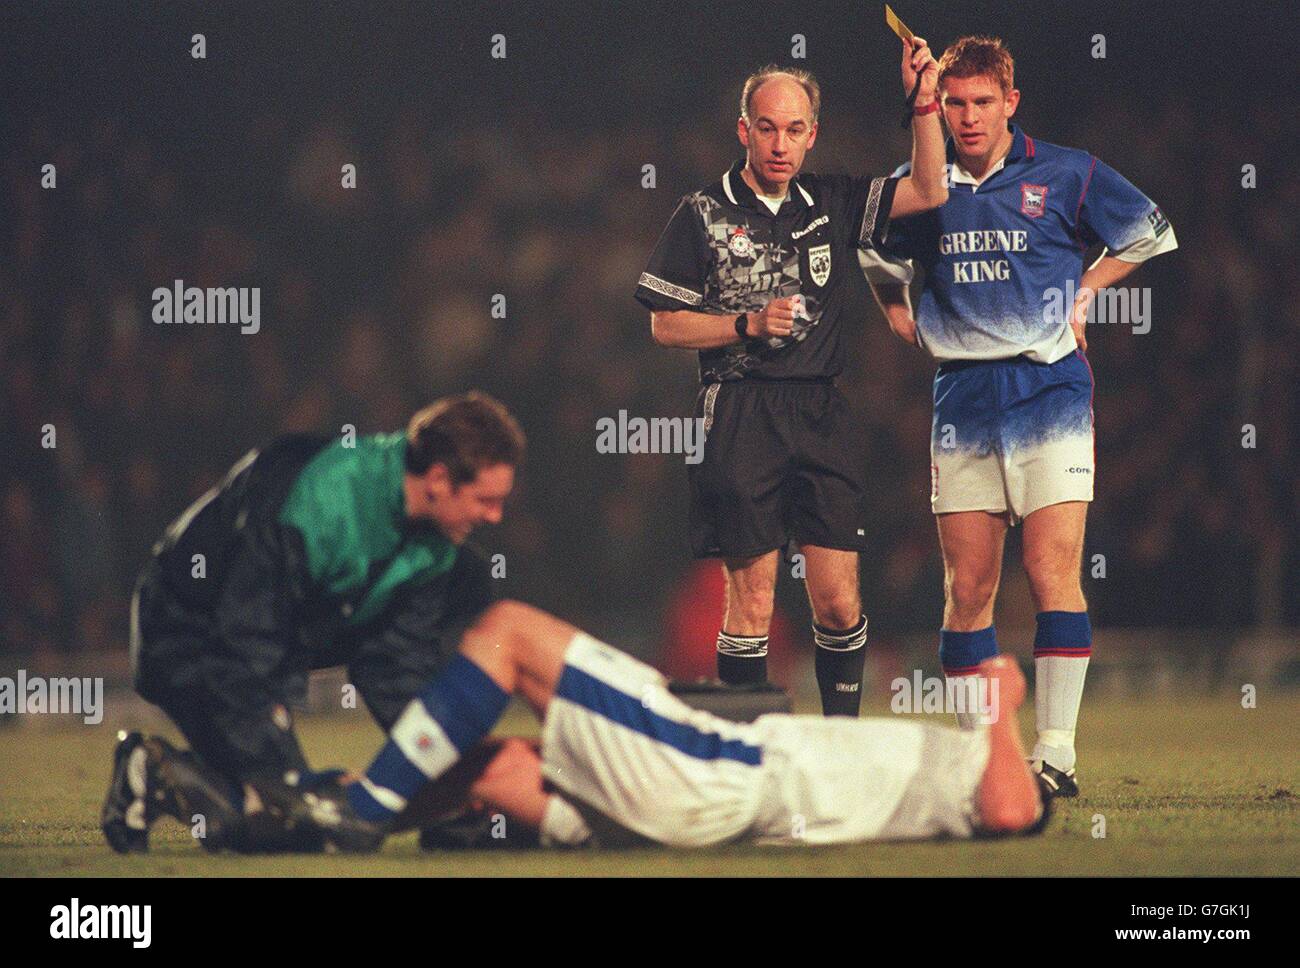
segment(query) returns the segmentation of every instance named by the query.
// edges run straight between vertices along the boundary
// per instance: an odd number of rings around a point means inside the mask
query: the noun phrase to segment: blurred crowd
[[[397,430],[415,408],[439,395],[478,386],[498,395],[520,416],[531,441],[528,463],[504,524],[480,538],[485,549],[507,555],[506,589],[606,634],[656,642],[681,582],[693,580],[686,537],[686,468],[680,456],[598,454],[595,421],[623,410],[646,417],[688,414],[697,388],[694,354],[657,347],[631,290],[679,195],[718,177],[738,148],[707,98],[698,115],[652,129],[641,122],[568,129],[533,120],[444,128],[415,113],[378,124],[346,109],[286,121],[270,114],[247,119],[238,153],[162,139],[110,113],[68,130],[36,124],[8,148],[3,170],[4,255],[0,267],[0,649],[16,653],[123,648],[131,582],[163,528],[245,451],[285,431]],[[1174,97],[1024,120],[1038,138],[1089,148],[1157,200],[1171,220],[1182,248],[1147,265],[1129,283],[1154,289],[1151,332],[1108,325],[1089,335],[1098,441],[1097,499],[1089,519],[1086,584],[1097,624],[1227,628],[1300,622],[1300,475],[1296,475],[1300,387],[1295,259],[1300,175],[1286,163],[1260,173],[1258,188],[1242,188],[1241,164],[1286,158],[1286,127],[1243,116],[1238,127],[1202,128],[1192,101]],[[863,559],[864,601],[880,633],[933,630],[940,623],[942,571],[928,497],[931,362],[893,338],[861,285],[844,388],[871,444],[871,554]],[[810,169],[886,173],[908,154],[892,108],[873,117],[827,114]],[[242,336],[236,327],[155,325],[150,293],[179,279],[187,285],[261,287],[261,331]],[[780,594],[791,612],[800,608],[798,583],[786,580]],[[41,165],[56,165],[57,189],[41,189]],[[342,188],[341,165],[356,164],[356,188]],[[643,187],[645,164],[654,165],[655,188]],[[505,296],[505,316],[492,315],[494,295]]]

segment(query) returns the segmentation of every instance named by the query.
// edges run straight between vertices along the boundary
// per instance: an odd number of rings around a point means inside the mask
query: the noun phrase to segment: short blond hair
[[[998,82],[1004,96],[1014,88],[1014,61],[1004,42],[996,37],[969,35],[960,38],[945,50],[938,62],[938,83],[941,87],[945,77],[964,78],[990,76]]]
[[[817,122],[821,103],[820,86],[812,73],[803,69],[782,67],[774,64],[769,64],[752,73],[746,80],[743,86],[740,104],[741,116],[747,124],[751,123],[752,101],[758,89],[769,80],[779,76],[789,76],[802,86],[810,101],[812,113],[812,121]]]

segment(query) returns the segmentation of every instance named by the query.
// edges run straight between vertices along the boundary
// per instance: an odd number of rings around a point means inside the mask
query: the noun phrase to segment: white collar
[[[1004,168],[1007,156],[1005,155],[985,173],[983,177],[977,179],[972,175],[956,160],[949,165],[950,171],[950,185],[961,184],[967,184],[977,187],[994,174]]]
[[[725,195],[732,204],[738,204],[735,196],[733,192],[730,180],[730,168],[723,173],[722,180]],[[814,201],[812,197],[803,187],[796,178],[793,183],[798,190],[809,207],[814,206]]]

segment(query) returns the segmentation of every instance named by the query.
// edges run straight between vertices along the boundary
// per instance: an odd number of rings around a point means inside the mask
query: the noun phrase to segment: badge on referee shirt
[[[738,226],[731,236],[728,242],[728,248],[732,255],[738,258],[746,258],[753,254],[753,244],[743,226]]]
[[[809,248],[809,265],[812,281],[817,287],[825,286],[829,278],[831,267],[831,246],[827,244]]]

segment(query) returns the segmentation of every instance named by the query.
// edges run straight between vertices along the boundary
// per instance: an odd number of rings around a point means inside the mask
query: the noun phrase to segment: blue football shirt
[[[1013,144],[1004,160],[978,184],[958,166],[951,138],[948,145],[949,200],[940,208],[890,223],[883,246],[860,254],[861,264],[872,282],[910,282],[913,260],[925,270],[924,288],[916,313],[918,342],[939,361],[1024,357],[1050,365],[1077,349],[1069,322],[1070,311],[1083,269],[1083,257],[1089,246],[1102,242],[1113,256],[1135,263],[1178,246],[1171,226],[1154,202],[1111,168],[1087,152],[1037,141],[1012,124]],[[910,162],[898,168],[895,178],[910,172]]]

